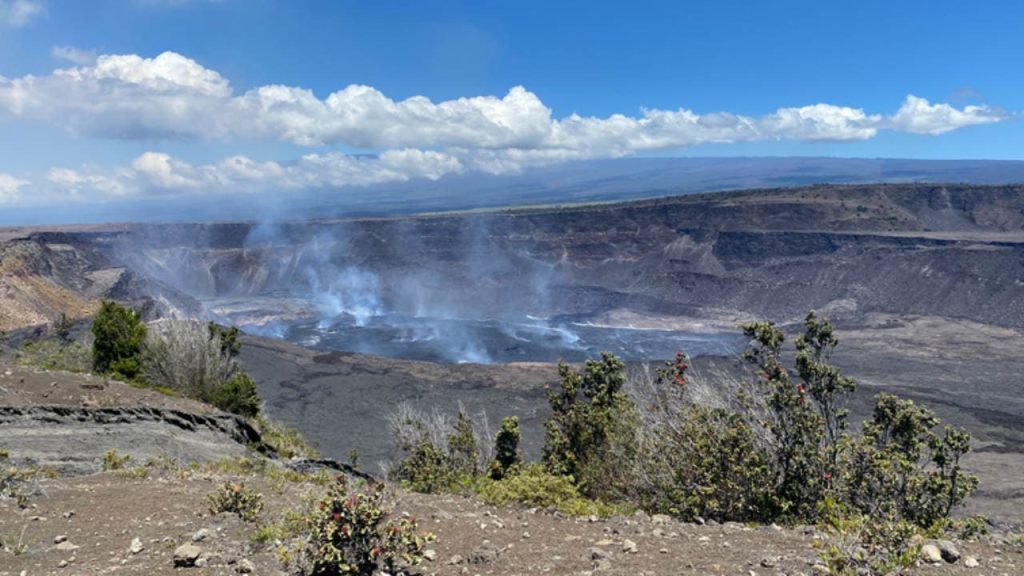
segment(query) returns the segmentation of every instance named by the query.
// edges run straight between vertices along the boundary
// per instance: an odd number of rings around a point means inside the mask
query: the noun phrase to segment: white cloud
[[[20,189],[30,184],[28,181],[22,180],[4,173],[0,173],[0,204],[13,203],[20,199]]]
[[[538,96],[517,85],[502,96],[476,96],[434,103],[421,95],[397,101],[369,86],[352,85],[321,98],[305,88],[277,85],[259,86],[236,96],[226,78],[177,53],[166,52],[152,59],[131,55],[100,55],[93,64],[57,70],[47,76],[0,77],[0,109],[15,117],[49,121],[85,135],[125,139],[180,138],[229,139],[265,139],[312,147],[339,145],[378,150],[401,148],[494,151],[493,159],[527,156],[570,158],[620,156],[641,151],[675,149],[711,142],[740,142],[781,139],[842,141],[871,139],[884,129],[935,135],[967,126],[1000,121],[1005,115],[982,105],[956,108],[909,95],[894,116],[866,112],[862,109],[823,103],[780,109],[762,116],[744,116],[724,112],[703,114],[682,108],[674,110],[645,109],[637,116],[617,114],[603,118],[573,115],[557,120]]]
[[[938,135],[967,126],[992,123],[1001,120],[1005,116],[986,106],[971,105],[958,109],[943,103],[933,105],[926,100],[909,94],[895,115],[891,117],[891,125],[896,130],[920,134]]]
[[[346,187],[405,181],[416,178],[437,179],[448,174],[464,172],[465,167],[460,159],[447,153],[409,149],[388,150],[378,156],[354,156],[338,153],[308,154],[291,164],[281,164],[273,161],[259,162],[244,156],[233,156],[214,163],[193,164],[159,152],[147,152],[139,156],[128,166],[106,169],[89,166],[80,169],[56,168],[49,170],[45,195],[86,201],[149,195],[174,195],[236,193]]]
[[[99,56],[93,51],[80,49],[70,46],[53,46],[51,49],[51,56],[56,59],[63,60],[80,65],[93,65]]]
[[[642,109],[637,115],[585,116],[574,114],[557,119],[537,95],[517,85],[502,96],[479,96],[436,102],[420,96],[395,101],[370,86],[352,85],[321,98],[306,88],[277,85],[260,86],[237,95],[225,77],[178,53],[166,52],[150,59],[135,55],[95,55],[74,48],[54,47],[53,56],[79,64],[44,76],[0,77],[0,114],[51,123],[86,136],[141,140],[172,138],[227,140],[271,140],[312,148],[339,145],[380,151],[376,157],[361,157],[321,151],[305,155],[293,163],[261,162],[240,155],[205,164],[193,164],[160,152],[146,152],[124,167],[53,168],[33,189],[32,202],[51,197],[90,200],[156,194],[177,195],[333,188],[443,176],[470,171],[507,174],[527,167],[580,159],[624,156],[640,152],[677,149],[703,144],[783,140],[834,141],[869,140],[884,130],[936,135],[972,125],[999,122],[1007,115],[985,106],[955,107],[909,95],[894,114],[871,113],[859,108],[823,103],[782,108],[758,117],[721,112],[703,114],[687,109]],[[0,201],[12,202],[28,182],[0,174]],[[0,7],[15,5],[1,0]]]
[[[26,25],[34,18],[41,15],[45,12],[45,6],[38,0],[0,0],[0,26],[19,27]]]
[[[29,75],[14,79],[0,78],[0,107],[13,116],[47,120],[84,134],[123,139],[162,137],[197,137],[217,135],[225,102],[230,101],[230,86],[221,76],[176,53],[167,52],[149,60],[135,55],[100,56],[93,65],[59,69],[47,76],[40,77]]]

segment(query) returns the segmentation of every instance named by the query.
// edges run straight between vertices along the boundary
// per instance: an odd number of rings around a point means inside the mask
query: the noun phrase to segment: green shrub
[[[116,449],[112,449],[103,455],[101,462],[103,471],[115,471],[123,469],[131,459],[131,455],[120,455]]]
[[[588,360],[582,374],[563,363],[559,364],[560,388],[548,392],[549,403],[553,413],[545,425],[546,437],[543,452],[544,463],[551,473],[574,478],[583,494],[594,497],[612,497],[621,486],[619,474],[621,463],[630,459],[630,433],[634,424],[634,412],[632,402],[622,390],[625,379],[623,363],[612,354],[603,353],[600,361]]]
[[[692,405],[684,408],[678,416],[675,425],[654,434],[642,450],[641,461],[634,465],[637,475],[634,494],[639,504],[648,511],[664,513],[692,521],[698,517],[722,521],[763,521],[771,518],[777,506],[769,489],[774,479],[766,457],[757,449],[752,428],[740,415],[718,408]]]
[[[825,514],[822,522],[829,539],[818,542],[820,558],[831,576],[881,576],[898,573],[914,566],[919,558],[921,538],[919,528],[912,523],[899,519],[858,515],[851,516],[844,514],[832,518]]]
[[[447,453],[437,447],[427,439],[423,438],[406,450],[406,455],[388,475],[391,479],[416,492],[432,494],[454,491],[459,484],[462,477]]]
[[[754,427],[744,415],[729,407],[720,390],[736,383],[727,381],[710,384],[701,377],[692,378],[687,374],[689,362],[685,354],[680,353],[654,374],[647,366],[631,370],[627,387],[637,411],[637,427],[635,433],[635,458],[622,464],[628,471],[629,493],[631,500],[650,512],[664,513],[688,520],[700,517],[722,521],[759,521],[771,517],[776,508],[770,490],[774,478],[766,456],[761,447]]]
[[[755,366],[757,373],[755,397],[742,400],[762,404],[765,409],[764,428],[768,431],[766,453],[775,476],[771,492],[780,507],[779,513],[787,519],[813,521],[816,515],[817,505],[825,495],[826,463],[821,449],[824,432],[823,419],[804,383],[793,383],[781,359],[784,334],[772,322],[758,322],[742,325],[745,335],[751,338],[754,344],[745,354],[746,359]]]
[[[225,382],[212,390],[208,398],[209,402],[220,409],[247,418],[254,418],[260,413],[261,403],[256,384],[246,372],[239,370]]]
[[[314,575],[334,576],[341,575],[373,575],[379,570],[392,575],[422,562],[425,544],[433,539],[432,534],[419,534],[415,518],[406,516],[392,521],[390,512],[384,508],[385,488],[383,484],[374,484],[361,491],[351,491],[344,476],[339,476],[326,495],[306,518],[309,538],[302,555],[307,573]]]
[[[856,510],[869,515],[881,515],[911,522],[922,528],[927,528],[943,521],[978,487],[977,477],[964,473],[960,466],[960,459],[970,449],[970,435],[964,430],[946,426],[941,436],[934,432],[940,421],[931,410],[889,394],[879,394],[877,398],[872,418],[864,424],[863,436],[852,444],[848,458],[847,472],[844,477],[847,499]]]
[[[234,359],[239,355],[241,348],[241,343],[237,340],[240,333],[239,327],[235,326],[227,327],[221,326],[213,322],[209,322],[207,326],[210,340],[218,342],[222,355],[230,359]]]
[[[512,416],[503,419],[501,428],[495,438],[495,456],[489,470],[489,476],[495,480],[499,480],[516,471],[521,462],[521,455],[519,449],[520,433],[518,417]]]
[[[208,496],[210,513],[215,514],[226,512],[237,514],[243,521],[253,521],[263,509],[263,496],[241,483],[226,482],[220,488]]]
[[[414,491],[425,493],[456,492],[473,483],[484,467],[481,462],[482,457],[474,425],[464,410],[460,410],[454,423],[444,415],[436,411],[427,415],[404,403],[396,412],[389,416],[389,424],[397,446],[403,453],[402,459],[389,472],[389,478]]]
[[[72,332],[74,327],[74,322],[66,316],[66,314],[62,312],[52,326],[51,331],[61,344],[70,344],[73,340],[73,336]]]
[[[533,463],[524,466],[519,470],[498,480],[484,479],[477,484],[477,494],[484,501],[495,506],[505,506],[517,504],[533,508],[555,509],[565,514],[577,516],[598,515],[606,517],[625,508],[612,506],[586,498],[580,494],[576,484],[571,477],[552,474],[541,464]]]
[[[129,309],[109,300],[104,300],[94,320],[92,330],[94,336],[93,353],[93,367],[96,372],[109,375],[131,381],[137,379],[141,374],[142,369],[141,356],[147,333],[147,328],[136,311]]]
[[[848,412],[844,406],[848,397],[856,388],[854,379],[842,376],[838,368],[828,363],[838,343],[830,323],[826,320],[819,321],[814,312],[809,312],[805,319],[805,331],[796,338],[796,350],[795,365],[809,395],[818,411],[823,426],[824,472],[826,490],[832,485],[831,479],[837,475],[840,446],[846,438]]]

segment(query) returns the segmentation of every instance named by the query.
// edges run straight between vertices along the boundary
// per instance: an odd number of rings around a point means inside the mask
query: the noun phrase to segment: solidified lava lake
[[[314,349],[363,353],[399,358],[447,363],[483,363],[581,361],[599,356],[602,351],[610,352],[627,361],[657,361],[670,359],[680,350],[692,356],[707,355],[733,355],[742,350],[746,340],[739,332],[711,333],[599,326],[590,324],[583,318],[565,317],[543,320],[526,317],[514,320],[417,317],[386,313],[360,318],[345,314],[326,320],[280,320],[261,325],[242,326],[247,332],[284,339]]]

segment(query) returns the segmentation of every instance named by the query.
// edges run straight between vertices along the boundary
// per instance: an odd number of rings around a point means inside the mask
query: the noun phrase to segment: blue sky
[[[340,190],[378,182],[431,179],[462,172],[506,173],[578,159],[634,156],[769,155],[1024,159],[1024,134],[1017,114],[1024,109],[1024,34],[1024,2],[865,1],[847,2],[503,2],[195,0],[0,0],[0,208],[225,193],[279,194],[308,189]]]

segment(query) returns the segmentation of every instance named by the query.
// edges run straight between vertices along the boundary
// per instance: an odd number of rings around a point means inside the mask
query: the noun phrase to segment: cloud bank
[[[73,197],[229,191],[338,187],[444,176],[465,171],[514,172],[530,166],[576,159],[619,157],[642,152],[679,149],[706,143],[727,143],[781,140],[826,141],[865,141],[885,131],[938,135],[969,126],[1000,122],[1006,115],[986,106],[953,107],[909,94],[894,114],[869,113],[860,108],[822,103],[779,109],[758,117],[721,112],[702,114],[686,109],[643,109],[636,115],[615,114],[604,118],[574,114],[557,119],[537,95],[518,85],[502,96],[485,95],[435,102],[421,95],[398,101],[367,85],[351,85],[321,98],[306,88],[266,84],[237,94],[224,76],[182,55],[169,51],[150,59],[136,55],[104,55],[93,58],[91,54],[60,47],[53,55],[81,64],[42,76],[0,77],[0,113],[13,118],[54,124],[82,137],[146,141],[176,139],[227,142],[281,142],[312,149],[339,146],[374,151],[375,157],[356,157],[320,150],[287,164],[258,162],[240,155],[197,166],[158,152],[144,153],[128,166],[109,168],[53,168],[40,189]]]

